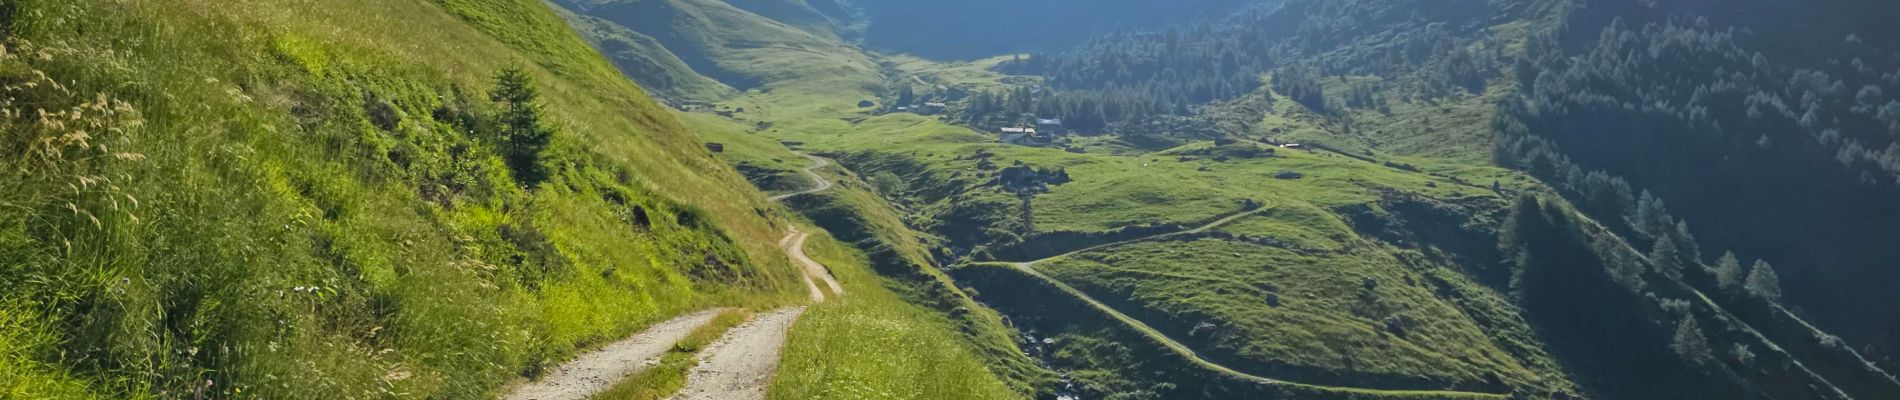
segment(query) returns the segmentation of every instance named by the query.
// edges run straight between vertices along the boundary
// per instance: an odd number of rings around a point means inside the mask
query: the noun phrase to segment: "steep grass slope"
[[[665,49],[656,39],[597,18],[579,15],[565,9],[557,9],[591,44],[612,61],[625,75],[634,80],[655,96],[677,102],[694,101],[712,101],[731,95],[734,89],[710,78],[698,74],[682,60]]]
[[[814,237],[812,254],[841,278],[851,295],[813,308],[794,328],[789,340],[785,364],[771,394],[776,398],[856,398],[873,394],[930,398],[978,398],[1029,397],[1049,391],[1054,376],[1023,354],[1019,338],[997,313],[974,301],[935,266],[935,241],[908,228],[899,211],[893,209],[860,178],[835,166],[817,171],[838,184],[830,190],[786,199],[788,204],[831,234]],[[805,159],[765,136],[739,128],[737,123],[710,115],[688,114],[682,116],[705,139],[729,144],[723,158],[740,165],[798,178],[801,182],[784,191],[802,190],[812,184],[795,171],[806,166],[788,161]]]
[[[772,90],[788,85],[842,85],[861,84],[866,76],[876,76],[879,67],[862,54],[833,36],[802,29],[749,11],[727,2],[714,0],[610,0],[595,2],[577,1],[560,3],[581,14],[601,19],[652,38],[698,73],[740,90]]]
[[[967,346],[957,330],[956,322],[931,309],[912,304],[884,284],[888,281],[876,275],[864,253],[828,237],[813,241],[813,257],[828,266],[847,284],[847,296],[813,307],[791,331],[779,373],[769,393],[769,398],[792,400],[823,399],[1023,399],[1027,387],[1012,387],[996,373],[1005,368]],[[999,345],[1014,349],[1005,336]]]
[[[1127,29],[1151,29],[1169,24],[1216,16],[1246,7],[1276,5],[1280,0],[1259,1],[1253,0],[1070,0],[1036,1],[980,0],[949,2],[894,0],[859,0],[854,3],[863,8],[869,23],[866,33],[866,42],[881,51],[912,54],[938,59],[971,59],[1020,52],[1055,49],[1076,44],[1098,34]]]
[[[6,90],[0,206],[0,362],[0,395],[28,398],[252,397],[273,398],[394,397],[476,398],[591,343],[623,335],[664,317],[705,305],[773,302],[796,298],[794,270],[775,247],[779,224],[764,199],[583,42],[543,3],[526,0],[393,0],[127,2],[27,0],[0,4],[5,50],[0,76]],[[498,73],[520,68],[541,99],[531,104],[490,101]],[[545,151],[524,151],[521,136],[530,131],[553,135]]]

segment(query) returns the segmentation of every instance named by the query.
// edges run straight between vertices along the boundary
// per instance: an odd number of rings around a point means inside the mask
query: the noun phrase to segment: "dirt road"
[[[805,307],[787,307],[763,314],[728,332],[718,341],[697,353],[700,364],[690,372],[686,386],[672,398],[692,400],[735,400],[762,399],[776,370],[787,331],[804,311]],[[695,329],[708,323],[723,309],[715,309],[695,313],[662,323],[630,338],[585,355],[559,367],[543,379],[517,388],[503,398],[509,400],[573,400],[586,399],[631,375],[651,367],[673,345]],[[809,257],[803,250],[810,233],[793,228],[778,244],[799,267],[811,302],[818,303],[846,292],[825,267]],[[770,197],[774,201],[830,190],[836,185],[816,171],[830,165],[830,161],[816,156],[804,155],[814,163],[801,172],[814,182],[811,189]]]
[[[788,330],[805,311],[805,307],[788,307],[757,316],[751,321],[727,332],[720,340],[698,353],[699,364],[690,372],[685,386],[672,400],[763,400],[778,365]],[[811,303],[821,303],[831,297],[841,296],[846,292],[826,267],[807,256],[804,245],[811,234],[794,227],[778,244],[800,268]],[[773,197],[776,202],[795,196],[820,192],[831,189],[835,184],[815,172],[829,165],[829,161],[818,157],[805,155],[815,163],[803,171],[814,183],[812,189]]]
[[[1080,254],[1120,245],[1137,242],[1153,240],[1179,236],[1203,233],[1237,220],[1263,212],[1272,207],[1271,205],[1264,205],[1260,207],[1235,213],[1218,219],[1207,224],[1187,230],[1157,234],[1096,245],[1036,260],[1017,263],[1027,266],[1032,266],[1043,262],[1076,254]]]
[[[509,400],[575,400],[586,399],[627,377],[651,367],[676,343],[695,329],[710,321],[724,309],[711,309],[679,317],[653,326],[629,338],[583,355],[556,368],[542,379],[516,388],[503,398]]]
[[[800,265],[806,277],[808,288],[811,292],[811,297],[814,303],[825,301],[825,294],[818,290],[819,286],[816,282],[822,282],[823,289],[828,289],[832,296],[842,296],[845,290],[835,279],[826,267],[807,256],[804,251],[804,245],[810,234],[793,228],[792,232],[784,242],[784,250],[794,261]]]
[[[800,154],[813,162],[814,164],[800,171],[813,181],[813,187],[802,191],[774,196],[768,198],[773,201],[781,201],[789,198],[807,194],[822,192],[830,189],[836,184],[825,178],[816,171],[830,165],[830,161],[823,158],[806,154]]]
[[[805,311],[805,307],[790,307],[759,315],[749,322],[730,331],[721,339],[699,353],[699,365],[690,372],[686,386],[671,399],[677,400],[757,400],[765,398],[766,391],[777,368],[787,332],[800,315]]]

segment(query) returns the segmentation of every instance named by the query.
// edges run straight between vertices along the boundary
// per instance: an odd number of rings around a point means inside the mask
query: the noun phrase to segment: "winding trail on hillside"
[[[1231,214],[1211,222],[1192,229],[1150,235],[1117,241],[1091,246],[1036,260],[1018,263],[1032,265],[1051,260],[1125,244],[1203,233],[1244,218],[1258,214],[1272,208],[1272,204],[1266,204],[1259,207]]]
[[[671,347],[699,327],[708,323],[725,309],[710,309],[678,317],[655,325],[627,339],[603,347],[557,367],[542,379],[516,388],[502,398],[508,400],[577,400],[586,399],[624,379],[654,366]]]
[[[805,243],[811,235],[795,226],[778,243],[781,248],[800,268],[812,302],[819,303],[827,299],[826,288],[832,296],[841,296],[845,293],[843,288],[826,267],[809,257],[805,251]],[[818,170],[832,165],[831,161],[824,158],[802,153],[798,154],[812,161],[812,165],[800,171],[813,182],[812,189],[770,197],[772,201],[779,202],[797,196],[823,192],[836,188],[836,183],[819,174]]]
[[[1262,384],[1296,387],[1315,391],[1395,397],[1429,399],[1505,399],[1508,395],[1502,394],[1441,390],[1393,390],[1317,385],[1265,377],[1242,372],[1208,360],[1194,350],[1145,323],[1118,310],[1059,280],[1044,274],[1033,267],[1030,262],[1004,263],[1003,264],[1041,280],[1101,311],[1195,364],[1218,373]]]
[[[776,371],[788,331],[805,310],[802,305],[769,311],[727,332],[696,355],[699,364],[688,373],[686,385],[671,398],[686,400],[762,400]],[[728,309],[719,308],[695,312],[657,324],[631,337],[608,345],[559,366],[542,379],[517,386],[501,397],[506,400],[585,400],[631,376],[651,368],[677,343]],[[811,302],[819,303],[844,294],[845,290],[825,267],[807,255],[804,247],[811,234],[794,227],[777,244],[798,265]],[[814,164],[801,172],[813,181],[812,189],[770,197],[774,201],[830,190],[837,185],[816,172],[832,164],[824,158],[802,154]]]
[[[685,386],[670,399],[677,400],[763,400],[779,364],[789,330],[807,308],[801,306],[783,308],[759,315],[752,320],[731,330],[697,354],[698,364],[689,372]],[[821,303],[832,297],[841,296],[846,292],[826,267],[809,257],[805,251],[805,245],[811,234],[794,226],[777,244],[800,268],[811,303]],[[800,154],[813,161],[813,165],[801,171],[813,181],[813,188],[803,191],[771,197],[772,201],[781,201],[795,196],[818,193],[832,189],[836,185],[816,171],[830,165],[830,161],[815,156]]]
[[[1194,229],[1147,236],[1098,245],[1032,261],[999,263],[1046,282],[1063,292],[1078,299],[1203,368],[1234,377],[1262,384],[1297,387],[1310,390],[1339,393],[1412,398],[1447,399],[1499,399],[1508,398],[1506,394],[1485,393],[1443,390],[1394,390],[1317,385],[1265,377],[1242,372],[1206,359],[1193,349],[1163,333],[1159,330],[1096,299],[1088,294],[1036,269],[1037,264],[1082,253],[1125,244],[1202,233],[1267,210],[1271,205],[1264,206],[1230,215]]]
[[[808,256],[804,251],[804,245],[810,234],[793,227],[791,232],[781,244],[788,255],[801,266],[812,302],[816,303],[825,301],[827,291],[819,289],[828,289],[828,293],[834,296],[841,295],[845,292],[842,287],[830,273],[828,269]]]
[[[813,187],[802,191],[778,195],[769,197],[771,201],[782,201],[797,196],[822,192],[832,189],[835,185],[834,182],[825,178],[816,171],[831,165],[830,161],[821,157],[800,153],[800,155],[812,161],[813,164],[801,170],[801,173],[808,177],[813,183]]]

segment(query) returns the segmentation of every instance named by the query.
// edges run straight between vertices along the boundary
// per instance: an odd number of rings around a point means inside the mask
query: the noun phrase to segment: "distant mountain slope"
[[[810,21],[796,22],[805,25],[796,26],[761,15],[720,0],[612,0],[596,2],[568,2],[560,3],[580,14],[606,21],[654,39],[661,49],[641,47],[647,51],[662,50],[681,60],[695,72],[740,90],[766,89],[774,85],[792,84],[795,76],[875,77],[879,67],[859,51],[823,30],[807,31]],[[786,12],[783,7],[765,7],[768,1],[739,2],[781,17],[823,16],[810,7],[793,7],[810,13]],[[668,59],[663,53],[649,56]],[[864,82],[876,79],[855,78]]]
[[[699,74],[657,40],[645,35],[598,18],[579,15],[563,9],[562,15],[627,76],[658,97],[678,101],[712,101],[731,95],[736,90],[715,80]]]
[[[1622,218],[1600,217],[1643,247],[1657,238],[1660,223],[1628,212],[1629,198],[1652,198],[1667,205],[1702,251],[1696,257],[1705,264],[1730,249],[1742,259],[1764,259],[1781,270],[1788,305],[1847,340],[1834,346],[1861,350],[1889,370],[1900,367],[1883,350],[1900,348],[1900,314],[1864,306],[1900,302],[1900,268],[1894,268],[1900,250],[1887,244],[1900,239],[1900,212],[1900,103],[1889,94],[1900,92],[1900,32],[1884,20],[1900,11],[1900,4],[1883,1],[1828,1],[1793,3],[1772,1],[1688,2],[1595,1],[1580,9],[1565,28],[1539,40],[1516,78],[1527,87],[1523,99],[1506,103],[1500,159],[1569,186],[1587,200],[1577,202],[1601,215],[1626,214]],[[1628,180],[1623,190],[1606,183],[1605,175]]]
[[[1225,15],[1243,7],[1273,5],[1281,0],[1062,0],[1040,1],[992,0],[950,1],[856,0],[855,4],[863,8],[870,23],[864,41],[873,48],[894,53],[907,53],[938,59],[972,59],[1012,53],[1055,49],[1118,30],[1151,29],[1170,23],[1183,23]]]
[[[732,6],[820,35],[829,35],[849,39],[860,28],[862,16],[858,10],[842,0],[727,0]]]

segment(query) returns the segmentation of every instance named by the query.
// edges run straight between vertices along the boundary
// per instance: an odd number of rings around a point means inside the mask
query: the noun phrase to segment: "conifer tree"
[[[1738,289],[1746,277],[1746,272],[1739,263],[1739,261],[1732,252],[1727,252],[1718,259],[1713,273],[1720,289],[1727,291]]]
[[[1782,296],[1782,291],[1779,280],[1778,275],[1770,264],[1764,260],[1759,260],[1753,265],[1744,285],[1749,294],[1774,302],[1779,302]]]
[[[517,181],[525,187],[535,188],[548,177],[539,160],[551,141],[554,132],[542,126],[540,119],[542,107],[538,100],[538,92],[533,86],[532,78],[520,69],[509,68],[502,71],[496,76],[496,88],[491,94],[491,100],[502,104],[505,110],[497,117],[501,130],[498,135],[500,152]]]
[[[1702,365],[1711,357],[1711,348],[1707,339],[1699,329],[1693,316],[1686,316],[1678,324],[1672,347],[1681,357],[1695,365]]]
[[[1650,260],[1658,273],[1673,279],[1682,277],[1684,266],[1681,260],[1681,254],[1673,239],[1669,236],[1665,235],[1657,238],[1649,255]]]

